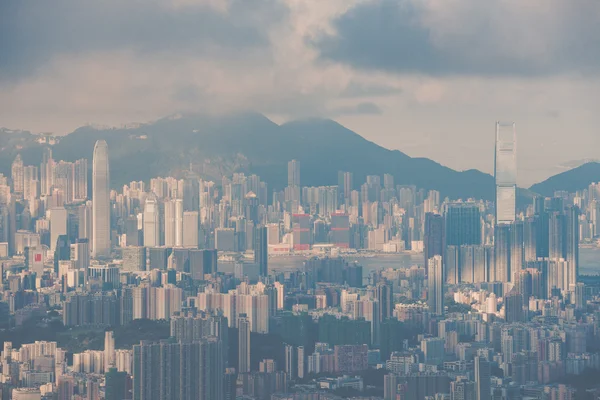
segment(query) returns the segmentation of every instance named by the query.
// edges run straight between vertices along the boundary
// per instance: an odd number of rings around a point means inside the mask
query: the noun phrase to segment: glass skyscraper
[[[515,123],[508,123],[496,122],[496,129],[495,171],[496,189],[496,224],[503,224],[515,222],[516,206],[516,187],[517,171],[516,148],[516,134]]]
[[[109,173],[108,149],[106,141],[102,140],[98,140],[95,145],[93,154],[92,209],[92,226],[93,230],[92,241],[92,256],[100,258],[105,257],[109,257],[111,252],[110,225]]]

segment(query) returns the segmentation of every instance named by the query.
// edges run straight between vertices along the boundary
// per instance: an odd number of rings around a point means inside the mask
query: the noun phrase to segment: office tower
[[[350,248],[350,229],[349,214],[345,213],[331,213],[331,218],[330,242],[337,247],[344,248]]]
[[[514,123],[506,123],[496,122],[496,129],[495,171],[496,189],[496,224],[500,224],[511,223],[515,221],[516,209],[516,188],[517,170],[516,147],[516,131]]]
[[[11,169],[11,178],[13,186],[13,193],[22,195],[24,191],[24,165],[22,160],[20,154],[18,154],[12,164]]]
[[[463,283],[474,283],[475,263],[475,248],[481,248],[481,246],[474,246],[462,245],[459,250],[459,281]]]
[[[238,318],[238,331],[239,336],[238,341],[238,373],[242,374],[245,373],[249,373],[251,365],[250,364],[251,357],[250,350],[250,322],[246,314],[240,314]]]
[[[505,314],[505,319],[507,323],[520,322],[524,322],[523,303],[523,299],[520,293],[514,288],[505,296],[504,300]]]
[[[586,307],[586,301],[585,284],[583,283],[577,283],[576,282],[574,291],[575,303],[576,309],[581,310],[585,309]]]
[[[268,276],[268,242],[267,227],[263,226],[259,226],[255,228],[255,233],[253,238],[254,248],[254,259],[255,263],[259,265],[259,275],[263,277]]]
[[[511,260],[510,264],[511,268],[511,280],[518,271],[524,268],[525,258],[524,239],[525,229],[525,223],[522,221],[517,221],[511,225],[511,243],[510,241],[511,250],[510,254]]]
[[[73,199],[76,201],[80,201],[85,200],[88,196],[88,164],[87,159],[78,159],[73,164]]]
[[[93,155],[92,210],[92,225],[93,229],[92,240],[92,256],[96,258],[102,258],[109,257],[111,252],[110,225],[110,210],[109,187],[110,180],[108,152],[107,144],[105,140],[100,140],[95,143]]]
[[[570,291],[577,285],[579,273],[579,251],[580,231],[579,220],[580,214],[578,206],[568,206],[565,212],[565,246],[564,257],[568,264],[569,268],[567,276],[568,280],[567,287]]]
[[[23,198],[30,202],[36,199],[39,195],[38,167],[34,166],[23,166]]]
[[[54,178],[53,191],[59,190],[63,194],[65,203],[72,203],[73,199],[73,191],[74,185],[73,172],[73,164],[69,162],[61,161],[56,163],[54,167]]]
[[[36,246],[32,247],[25,247],[25,264],[28,270],[37,273],[35,274],[39,277],[43,275],[44,263],[43,256],[44,252],[41,246]]]
[[[460,247],[456,246],[447,246],[443,260],[445,272],[445,282],[451,285],[460,283]],[[429,259],[427,263],[429,265]]]
[[[382,322],[392,317],[394,305],[393,296],[393,287],[391,283],[385,282],[378,282],[375,288],[375,297],[379,304],[379,321]]]
[[[53,184],[53,172],[54,162],[52,158],[52,148],[48,147],[43,148],[42,161],[40,165],[40,189],[42,195],[46,195],[50,194],[50,191]]]
[[[199,203],[200,205],[199,192],[200,186],[199,179],[193,173],[189,173],[189,176],[186,177],[183,182],[183,211],[199,211]]]
[[[310,227],[310,215],[306,214],[293,214],[293,244],[294,250],[309,250],[311,242]]]
[[[474,362],[475,389],[476,395],[475,400],[487,400],[491,398],[491,373],[490,364],[488,360],[481,356],[476,356]]]
[[[51,251],[55,250],[58,237],[62,235],[67,235],[68,231],[68,221],[67,210],[63,207],[58,208],[54,208],[50,210],[50,239]]]
[[[244,197],[243,201],[244,205],[243,209],[244,213],[243,214],[246,221],[251,222],[255,225],[259,223],[259,200],[257,196],[254,192],[248,192]]]
[[[428,268],[430,272],[428,279],[428,295],[427,302],[430,312],[437,315],[444,315],[444,303],[445,285],[444,278],[442,257],[438,255],[431,258],[428,262]]]
[[[165,246],[170,247],[175,247],[175,235],[176,237],[175,228],[175,200],[167,200],[164,204],[164,242]]]
[[[338,174],[338,187],[339,203],[348,206],[353,188],[353,175],[351,172],[339,171]]]
[[[199,215],[198,211],[185,211],[183,214],[183,247],[190,248],[198,248],[199,240]]]
[[[300,162],[295,160],[292,160],[288,162],[288,186],[291,187],[299,187],[300,185]]]
[[[423,246],[424,244],[424,257],[425,261],[423,265],[427,266],[429,259],[437,255],[444,256],[444,219],[441,215],[432,213],[426,213],[425,216]]]
[[[494,240],[495,252],[494,281],[503,282],[511,282],[511,225],[505,224],[497,224],[494,230]]]
[[[145,199],[143,215],[143,234],[144,246],[149,247],[157,247],[161,245],[160,240],[160,217],[159,206],[156,198],[152,195]]]
[[[481,245],[481,216],[479,206],[474,203],[451,203],[447,205],[445,217],[446,245],[452,245],[456,246],[467,245]]]
[[[564,257],[565,239],[564,230],[565,232],[565,216],[561,212],[555,211],[550,214],[549,223],[549,258],[557,260]]]
[[[523,222],[524,228],[523,227],[524,232],[523,236],[524,242],[524,254],[523,256],[524,262],[536,260],[537,258],[537,217],[532,217],[527,219]]]
[[[88,270],[90,263],[90,252],[89,243],[88,239],[77,239],[75,243],[71,245],[70,257],[74,264],[75,268],[80,269],[84,271],[84,277],[87,283]]]

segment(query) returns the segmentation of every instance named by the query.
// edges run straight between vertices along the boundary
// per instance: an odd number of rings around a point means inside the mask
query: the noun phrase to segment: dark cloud
[[[403,91],[397,87],[379,84],[363,83],[353,80],[347,85],[341,93],[341,97],[355,98],[360,97],[379,97],[399,94]]]
[[[378,115],[383,113],[380,107],[374,103],[370,102],[364,102],[356,105],[351,106],[347,106],[338,108],[333,111],[333,116],[358,115]]]
[[[15,79],[27,76],[37,69],[42,70],[55,56],[70,55],[99,51],[128,51],[143,55],[159,55],[176,63],[182,55],[194,57],[216,57],[221,54],[243,54],[244,49],[269,48],[268,28],[283,19],[287,10],[275,0],[228,0],[228,11],[220,11],[202,2],[174,8],[170,0],[67,0],[37,1],[4,0],[0,2],[0,79]]]
[[[333,21],[335,34],[324,34],[310,42],[320,51],[321,59],[346,64],[359,69],[406,73],[427,74],[437,76],[460,75],[495,76],[531,76],[570,73],[596,74],[600,69],[600,47],[597,42],[600,35],[600,1],[589,0],[533,2],[524,8],[522,1],[502,1],[460,0],[447,5],[443,2],[425,2],[418,0],[379,0],[359,4]]]

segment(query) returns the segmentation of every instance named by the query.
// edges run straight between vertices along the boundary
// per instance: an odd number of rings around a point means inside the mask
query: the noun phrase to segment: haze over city
[[[600,2],[592,0],[326,0],[111,0],[0,1],[0,400],[600,400],[600,167],[597,113],[600,84]]]

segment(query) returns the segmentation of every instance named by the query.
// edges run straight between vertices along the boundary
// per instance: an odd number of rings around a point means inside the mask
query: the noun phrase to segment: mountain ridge
[[[600,162],[589,162],[580,166],[558,174],[551,177],[530,187],[531,191],[543,196],[548,197],[553,196],[555,191],[565,190],[572,193],[585,189],[592,183],[600,181]]]
[[[91,162],[94,143],[101,138],[108,142],[111,167],[111,186],[117,188],[134,180],[148,180],[155,176],[180,175],[190,166],[201,176],[220,181],[220,175],[229,175],[234,172],[255,173],[269,184],[270,189],[281,189],[287,185],[287,162],[292,159],[300,160],[302,185],[311,186],[336,185],[338,170],[351,171],[354,175],[354,189],[359,190],[367,175],[382,175],[387,172],[394,175],[396,184],[414,185],[419,188],[440,190],[442,196],[455,199],[479,198],[492,200],[494,195],[494,181],[492,176],[476,170],[457,171],[427,158],[409,156],[401,151],[384,148],[333,120],[314,118],[287,122],[279,125],[259,113],[248,112],[229,115],[184,114],[169,116],[147,123],[107,128],[95,126],[83,126],[64,136],[53,147],[54,159],[71,161],[86,157]],[[8,146],[0,151],[0,171],[9,174],[11,161],[20,152],[26,164],[37,164],[41,158],[42,145],[31,140],[21,148]]]

